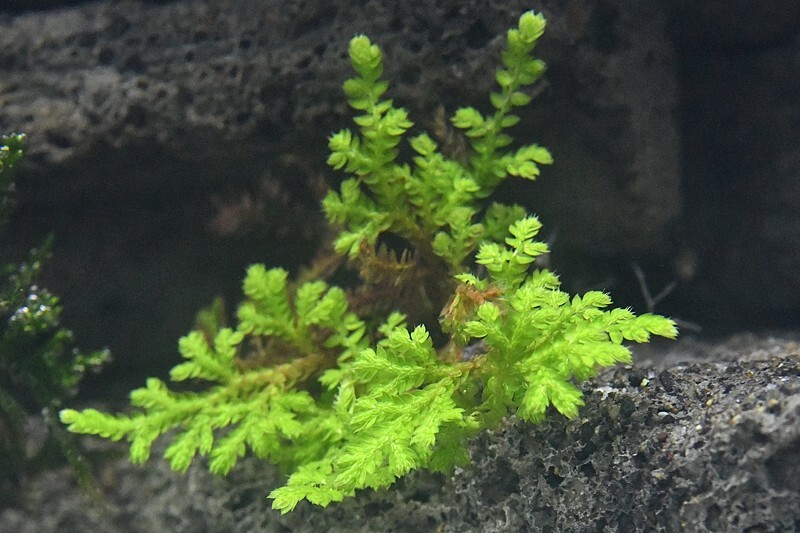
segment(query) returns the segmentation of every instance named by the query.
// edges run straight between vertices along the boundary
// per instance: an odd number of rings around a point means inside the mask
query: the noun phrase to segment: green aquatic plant
[[[24,134],[11,134],[0,137],[0,228],[2,228],[7,222],[14,205],[14,197],[15,189],[13,176],[15,168],[23,156],[24,152],[26,138]]]
[[[196,456],[206,456],[210,471],[225,475],[248,451],[279,466],[289,474],[285,486],[272,490],[273,507],[287,513],[303,500],[324,506],[354,494],[357,489],[385,487],[415,468],[444,472],[468,461],[468,438],[513,414],[532,423],[541,420],[550,408],[572,419],[583,402],[578,383],[614,363],[631,361],[625,341],[646,342],[652,334],[673,338],[678,334],[672,320],[651,314],[636,316],[628,309],[609,309],[612,300],[600,291],[572,297],[560,290],[557,275],[535,264],[548,247],[535,239],[541,223],[518,205],[484,204],[494,190],[509,175],[533,180],[551,159],[548,150],[533,144],[514,149],[507,130],[519,121],[512,111],[531,100],[524,90],[543,74],[545,65],[531,54],[546,25],[543,16],[528,11],[508,34],[496,80],[500,89],[490,95],[491,115],[467,107],[457,110],[451,122],[466,135],[470,151],[466,158],[448,158],[424,132],[410,138],[411,161],[400,161],[399,146],[413,126],[406,111],[382,96],[387,92],[381,50],[364,36],[352,38],[348,52],[357,76],[343,84],[359,130],[343,130],[330,137],[329,165],[350,175],[322,201],[326,217],[339,230],[332,246],[359,275],[360,283],[345,290],[319,278],[292,284],[285,270],[255,265],[247,270],[235,327],[205,327],[182,338],[178,346],[185,361],[171,370],[171,380],[205,382],[206,387],[177,393],[155,377],[131,394],[133,414],[108,414],[92,409],[62,411],[61,418],[71,431],[130,441],[130,458],[137,463],[147,460],[155,438],[172,431],[165,455],[174,470],[185,471]],[[392,240],[401,250],[389,250]]]
[[[72,332],[60,326],[61,307],[59,299],[38,283],[41,271],[50,256],[52,239],[47,239],[43,245],[31,251],[29,257],[19,264],[0,264],[0,468],[0,482],[12,480],[48,461],[53,452],[66,458],[73,466],[84,486],[90,487],[89,473],[72,435],[64,431],[56,415],[65,401],[74,396],[78,384],[87,370],[98,367],[109,357],[105,350],[85,354],[75,349]],[[0,137],[0,228],[7,221],[14,204],[14,170],[24,153],[26,137],[20,133]],[[40,452],[32,456],[26,449],[31,447],[26,434],[26,424],[30,417],[41,416],[48,428],[50,438],[40,446]]]

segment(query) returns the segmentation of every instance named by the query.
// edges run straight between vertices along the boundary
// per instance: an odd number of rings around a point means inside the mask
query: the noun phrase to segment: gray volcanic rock
[[[367,33],[384,48],[392,93],[426,127],[432,127],[434,110],[441,105],[450,113],[459,105],[486,105],[502,36],[528,4],[514,1],[502,6],[449,2],[408,6],[376,2],[338,3],[242,1],[229,4],[185,0],[161,6],[132,1],[86,5],[73,9],[15,17],[3,27],[1,63],[7,72],[1,87],[0,127],[31,132],[31,159],[45,167],[80,164],[90,175],[96,164],[79,156],[90,152],[103,159],[138,142],[154,143],[169,156],[182,160],[216,160],[242,167],[256,163],[275,144],[313,155],[320,169],[325,153],[320,149],[329,131],[349,121],[340,83],[350,75],[346,60],[347,41],[354,33]],[[552,68],[539,103],[527,111],[519,141],[538,141],[551,147],[559,163],[549,174],[544,200],[533,206],[551,214],[565,242],[594,250],[654,251],[667,242],[668,224],[680,213],[678,139],[674,115],[677,98],[675,59],[666,31],[666,15],[647,2],[624,8],[610,4],[599,7],[553,0],[540,6],[551,22],[540,53]],[[87,177],[74,186],[87,193],[98,184]],[[51,195],[63,194],[68,183],[56,182],[47,187]]]
[[[166,462],[156,459],[139,468],[122,459],[99,462],[98,475],[107,501],[95,503],[76,487],[68,471],[51,471],[26,483],[21,506],[0,511],[0,529],[22,533],[43,533],[68,531],[123,532],[266,532],[283,531],[380,532],[641,531],[795,531],[800,525],[800,487],[796,474],[800,459],[800,338],[795,335],[757,336],[736,336],[714,346],[689,339],[647,349],[636,366],[613,370],[584,386],[586,404],[573,422],[555,415],[536,427],[513,420],[497,431],[483,433],[470,447],[474,464],[449,478],[418,472],[401,479],[389,491],[360,491],[355,498],[323,509],[303,503],[286,516],[271,510],[265,495],[283,479],[272,468],[248,457],[226,478],[214,478],[197,461],[184,476],[169,471]]]

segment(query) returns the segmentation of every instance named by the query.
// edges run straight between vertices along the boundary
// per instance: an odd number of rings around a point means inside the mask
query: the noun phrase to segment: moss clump
[[[133,462],[148,460],[153,440],[173,431],[165,456],[173,468],[184,472],[197,455],[207,456],[210,471],[225,475],[248,450],[289,472],[286,485],[272,491],[273,507],[286,513],[303,500],[324,506],[352,495],[357,489],[386,487],[411,470],[422,468],[445,472],[468,461],[466,443],[471,436],[513,414],[532,422],[540,421],[551,406],[565,417],[576,417],[583,400],[577,383],[596,374],[599,368],[631,360],[623,341],[646,342],[652,334],[673,338],[677,333],[672,320],[651,314],[636,316],[627,309],[608,309],[612,300],[601,291],[573,297],[560,290],[557,276],[535,264],[548,247],[535,239],[541,223],[518,205],[485,204],[495,188],[509,175],[533,180],[551,159],[548,150],[533,144],[514,149],[507,130],[520,120],[511,111],[531,101],[524,90],[542,75],[545,65],[531,54],[546,25],[542,16],[528,11],[509,32],[496,78],[499,89],[489,96],[493,114],[485,116],[472,107],[456,110],[451,123],[465,134],[471,152],[463,159],[449,159],[425,132],[409,138],[412,160],[399,161],[399,146],[413,126],[406,111],[387,99],[381,50],[362,35],[350,41],[350,57],[357,76],[344,85],[359,130],[343,130],[331,136],[329,164],[350,176],[322,201],[327,218],[338,231],[332,246],[360,276],[360,284],[345,290],[319,278],[292,284],[285,270],[250,266],[243,284],[245,296],[235,327],[205,327],[182,338],[178,347],[185,361],[171,370],[172,381],[198,380],[207,386],[193,392],[174,392],[156,378],[130,394],[135,413],[114,415],[92,410],[62,410],[61,417],[71,431],[130,441]],[[389,238],[401,241],[406,250],[397,254],[381,243]]]

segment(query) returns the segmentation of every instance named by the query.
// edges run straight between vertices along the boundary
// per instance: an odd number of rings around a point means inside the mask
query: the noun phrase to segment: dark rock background
[[[233,311],[245,266],[255,261],[297,269],[314,255],[323,223],[317,204],[325,188],[340,178],[325,166],[327,135],[352,123],[340,86],[350,74],[345,50],[350,36],[364,32],[383,47],[392,98],[407,108],[418,127],[433,130],[440,105],[448,115],[463,104],[485,109],[502,36],[526,8],[544,11],[549,26],[537,52],[550,68],[514,136],[521,142],[537,142],[551,149],[556,161],[535,184],[509,181],[498,196],[523,203],[543,218],[544,237],[554,242],[553,264],[569,290],[606,289],[618,304],[647,310],[631,264],[640,265],[654,294],[673,281],[678,286],[655,310],[701,326],[706,339],[743,329],[797,328],[800,312],[800,63],[800,4],[792,0],[627,1],[544,0],[540,2],[440,0],[436,2],[208,0],[91,2],[10,0],[0,3],[0,132],[25,131],[30,137],[29,156],[18,180],[19,204],[11,225],[0,238],[0,263],[17,260],[52,231],[57,247],[44,284],[63,298],[65,323],[87,349],[109,345],[116,361],[83,387],[83,399],[118,400],[150,374],[164,375],[177,361],[177,338],[191,329],[195,312],[221,294]],[[689,522],[714,530],[745,529],[727,523],[733,502],[709,502],[720,483],[707,481],[705,492],[680,491],[670,500]],[[762,457],[796,466],[798,441],[778,431],[764,443],[753,429],[747,442],[776,447]],[[527,503],[507,503],[510,493],[490,498],[487,514],[473,520],[498,520],[500,509],[515,517]],[[508,447],[518,437],[504,433],[476,452],[489,470],[496,459],[486,446]],[[442,503],[442,517],[484,503],[471,497]],[[637,514],[630,527],[658,524],[670,530],[683,524]],[[695,370],[714,386],[726,390],[713,363]],[[548,524],[561,531],[560,510],[548,517],[504,524]],[[650,465],[630,459],[641,486],[649,484]],[[758,481],[785,495],[791,480],[765,482],[762,469]],[[705,455],[685,479],[718,466]],[[698,448],[711,457],[718,429]],[[710,503],[691,515],[681,499]],[[570,446],[588,445],[581,431],[555,440],[576,439]],[[731,464],[755,461],[739,449]],[[628,524],[617,507],[619,523],[605,522],[610,529]],[[367,502],[365,507],[379,513],[388,504]],[[667,479],[666,494],[685,481]],[[713,361],[719,352],[708,348],[700,356]],[[203,485],[207,479],[196,473],[187,482]],[[575,498],[576,492],[555,492],[555,498]],[[502,459],[517,472],[517,458]],[[548,472],[553,463],[541,463],[536,471]],[[635,500],[648,509],[644,492]]]
[[[680,2],[671,30],[680,62],[683,197],[686,201],[683,222],[696,254],[697,275],[684,293],[701,316],[705,309],[708,321],[733,328],[765,323],[795,327],[800,319],[800,269],[796,268],[800,255],[800,98],[800,3],[775,1]]]

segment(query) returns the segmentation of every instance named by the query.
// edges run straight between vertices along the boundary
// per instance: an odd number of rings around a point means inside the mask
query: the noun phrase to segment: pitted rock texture
[[[655,372],[642,370],[617,374],[609,386],[595,389],[587,400],[587,410],[603,414],[564,424],[557,421],[536,430],[536,438],[529,427],[517,423],[500,432],[500,447],[494,437],[482,437],[473,449],[481,459],[475,468],[481,475],[465,474],[462,490],[470,513],[463,519],[476,531],[514,531],[537,530],[564,531],[792,531],[800,524],[800,495],[795,477],[789,474],[800,462],[800,433],[796,427],[800,411],[800,359],[795,342],[793,357],[745,362],[685,364]]]
[[[250,0],[230,3],[186,1],[159,6],[140,2],[89,4],[74,9],[15,17],[3,29],[1,64],[8,70],[1,87],[0,128],[31,132],[31,159],[46,165],[72,164],[87,151],[125,150],[137,142],[152,142],[180,160],[219,158],[229,162],[231,149],[244,150],[240,165],[265,154],[258,148],[271,143],[316,157],[318,168],[324,159],[324,139],[330,131],[349,121],[340,83],[350,75],[345,59],[348,36],[365,32],[384,48],[392,94],[430,129],[438,105],[450,112],[462,104],[485,108],[503,35],[527,5],[522,1],[499,4],[448,2],[414,5],[373,2],[267,2]],[[538,141],[550,147],[558,160],[536,206],[558,226],[562,240],[595,251],[653,252],[668,242],[666,231],[680,212],[678,138],[674,117],[677,101],[676,64],[666,31],[667,14],[647,2],[625,8],[610,2],[597,7],[553,0],[538,7],[552,20],[540,52],[553,72],[540,87],[540,101],[525,112],[520,142]],[[55,183],[51,195],[63,192],[64,183]]]
[[[286,516],[270,510],[265,495],[283,479],[271,468],[248,457],[226,478],[214,478],[196,461],[185,476],[170,472],[165,462],[157,459],[135,468],[122,459],[97,461],[97,474],[108,500],[104,507],[77,489],[68,471],[52,471],[23,484],[21,505],[0,511],[0,529],[22,533],[42,533],[87,530],[112,533],[164,531],[182,532],[481,532],[541,531],[576,532],[659,531],[796,531],[800,525],[800,487],[796,474],[800,461],[800,337],[796,333],[767,336],[737,336],[715,345],[689,340],[650,348],[636,366],[610,371],[584,387],[586,404],[571,422],[555,415],[536,427],[513,420],[498,430],[481,434],[470,448],[474,464],[449,478],[418,472],[399,480],[389,491],[360,491],[355,498],[323,509],[303,504]],[[163,453],[166,443],[160,440],[158,453]]]

